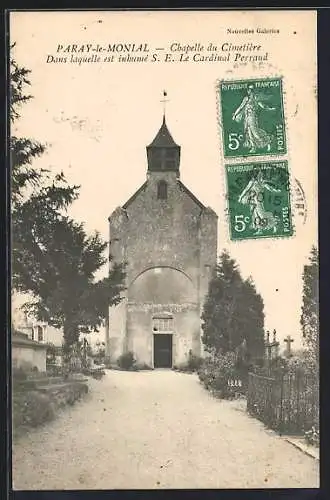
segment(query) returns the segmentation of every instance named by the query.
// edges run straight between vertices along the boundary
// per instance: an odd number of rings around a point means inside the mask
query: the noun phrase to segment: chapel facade
[[[156,136],[146,149],[147,157],[147,179],[125,204],[115,210],[109,218],[110,232],[110,252],[113,262],[126,262],[126,290],[120,304],[109,308],[109,318],[106,339],[106,354],[115,363],[121,354],[131,351],[139,363],[144,363],[154,368],[171,367],[186,363],[190,352],[198,356],[203,354],[201,338],[201,313],[211,274],[217,258],[217,215],[212,209],[203,205],[186,187],[180,180],[180,146],[175,143],[168,129],[164,115],[162,124]]]

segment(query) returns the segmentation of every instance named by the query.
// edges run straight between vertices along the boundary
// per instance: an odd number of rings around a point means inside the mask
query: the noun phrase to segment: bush
[[[94,355],[94,363],[97,364],[104,364],[105,362],[106,355],[105,348],[105,344],[103,341],[101,344],[99,343],[96,344],[96,351]]]
[[[191,373],[198,371],[204,361],[204,359],[200,357],[193,354],[191,350],[190,349],[188,356],[188,358],[187,362],[177,364],[173,366],[173,370],[182,372]]]
[[[63,370],[62,366],[55,364],[50,364],[48,365],[47,366],[47,374],[50,376],[59,376],[63,375]]]
[[[13,367],[12,372],[12,374],[13,382],[18,381],[23,381],[27,379],[27,372],[21,367]]]
[[[57,409],[68,405],[72,405],[85,394],[88,392],[88,386],[84,381],[76,380],[71,380],[69,383],[56,385],[47,384],[37,390],[37,386],[27,385],[32,380],[26,380],[21,383],[26,384],[18,391],[14,391],[12,400],[13,428],[17,435],[23,433],[30,427],[36,427],[52,420],[55,416]]]
[[[154,369],[153,368],[147,364],[145,363],[136,363],[135,366],[137,371],[150,370]]]
[[[70,386],[69,390],[67,391],[66,398],[66,403],[72,405],[85,394],[88,392],[88,388],[87,384],[78,382],[73,382]]]
[[[39,393],[38,391],[27,391],[29,392],[14,394],[13,399],[13,428],[17,430],[19,427],[35,427],[53,419],[54,417],[54,406],[51,399],[48,395]]]
[[[96,368],[92,367],[82,369],[82,372],[84,375],[91,376],[94,378],[99,380],[100,379],[104,376],[105,376],[105,372],[102,365],[100,365]]]
[[[46,394],[50,397],[54,404],[54,408],[60,408],[66,405],[72,405],[84,395],[88,392],[88,385],[83,381],[76,380],[72,380],[58,387],[51,386],[51,384],[47,390],[46,388]]]
[[[22,391],[30,389],[34,389],[36,385],[33,379],[38,375],[38,372],[33,372],[31,368],[27,371],[26,369],[22,367],[13,367],[12,374],[12,385],[14,391]]]
[[[187,366],[189,370],[193,372],[198,370],[202,364],[203,362],[203,358],[200,357],[193,354],[192,351],[189,351],[188,362]]]
[[[94,357],[93,361],[94,363],[94,365],[105,365],[105,359],[101,359],[101,358]]]
[[[288,373],[295,373],[299,372],[299,373],[308,375],[310,374],[315,376],[318,372],[318,366],[312,362],[309,357],[308,352],[304,351],[298,355],[292,355],[287,361],[286,359],[285,368]]]
[[[118,360],[116,364],[108,359],[105,359],[104,364],[104,365],[106,369],[115,370],[119,370],[118,362]]]
[[[190,373],[192,373],[193,370],[188,366],[188,363],[182,363],[173,366],[173,370],[181,372]]]
[[[305,432],[305,439],[308,444],[315,446],[319,446],[320,442],[320,436],[319,427],[318,425],[314,425],[311,429]]]
[[[134,354],[130,351],[126,352],[128,353],[124,353],[119,357],[117,362],[119,367],[125,370],[130,370],[134,369],[134,368],[136,361],[134,357]]]
[[[230,381],[240,380],[241,376],[236,367],[236,360],[234,352],[228,352],[224,354],[205,359],[198,371],[199,378],[205,387],[206,389],[214,391],[218,395],[223,398],[227,398],[229,399],[236,396],[238,392],[238,387],[241,392],[242,390],[238,386],[227,383]]]
[[[50,343],[47,345],[46,356],[46,366],[48,370],[48,366],[54,365],[56,362],[56,348],[54,344]]]
[[[267,363],[260,363],[255,362],[253,366],[250,367],[250,371],[258,374],[267,376],[276,377],[281,376],[286,374],[290,375],[294,375],[298,374],[303,375],[316,375],[318,370],[316,365],[311,364],[305,352],[304,351],[298,355],[293,355],[289,358],[279,356],[273,359]]]

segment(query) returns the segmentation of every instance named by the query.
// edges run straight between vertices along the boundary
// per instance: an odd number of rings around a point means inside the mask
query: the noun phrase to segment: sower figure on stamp
[[[267,190],[271,192],[280,192],[281,190],[274,187],[271,184],[267,183],[263,177],[262,171],[260,170],[257,176],[251,179],[238,198],[239,203],[250,205],[252,220],[252,226],[256,233],[254,234],[260,234],[264,230],[272,229],[276,234],[278,221],[277,217],[271,211],[266,211],[263,204],[264,196],[264,190]]]
[[[259,127],[258,118],[258,107],[264,110],[273,111],[277,108],[266,105],[261,101],[267,97],[254,93],[254,86],[250,84],[247,90],[247,96],[245,96],[239,106],[233,114],[232,118],[237,122],[241,122],[243,118],[244,134],[244,147],[249,148],[249,153],[254,153],[257,149],[266,148],[270,152],[272,138],[266,131]]]

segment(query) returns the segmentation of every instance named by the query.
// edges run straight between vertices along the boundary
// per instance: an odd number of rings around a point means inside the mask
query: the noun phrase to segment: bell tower
[[[146,180],[124,204],[113,212],[109,218],[111,249],[114,263],[126,263],[126,286],[122,296],[123,300],[109,310],[107,348],[111,361],[115,362],[124,353],[131,351],[138,362],[154,368],[188,363],[189,351],[198,356],[202,353],[201,332],[201,312],[211,273],[217,257],[217,215],[209,208],[203,205],[180,180],[180,147],[174,140],[168,128],[164,109],[155,137],[146,147],[147,157]],[[168,96],[164,90],[163,97]]]
[[[179,167],[180,163],[180,146],[175,143],[167,127],[165,116],[165,110],[164,112],[162,124],[154,140],[146,147],[147,153],[148,169],[148,173],[155,172],[177,172],[176,178],[180,177]]]

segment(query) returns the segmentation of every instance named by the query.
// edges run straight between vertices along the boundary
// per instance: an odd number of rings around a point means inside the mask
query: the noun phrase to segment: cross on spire
[[[166,99],[167,95],[167,91],[165,90],[163,90],[163,98],[160,102],[164,103],[163,104],[163,118],[165,121],[166,108],[166,104],[168,101],[168,99]]]

